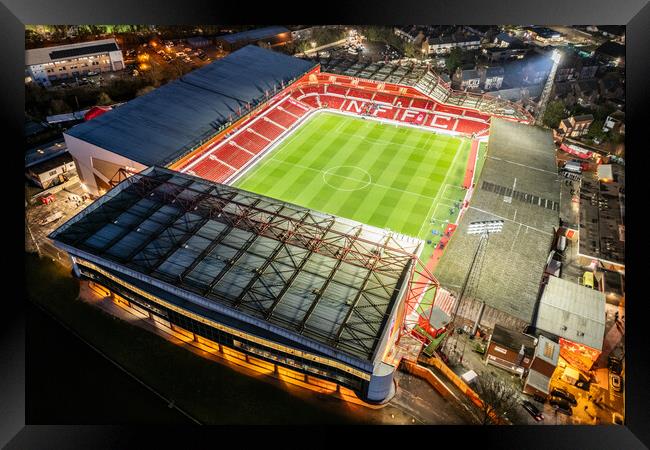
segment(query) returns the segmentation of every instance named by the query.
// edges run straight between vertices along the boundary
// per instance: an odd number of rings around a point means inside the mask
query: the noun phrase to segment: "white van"
[[[557,243],[557,250],[560,252],[564,252],[564,251],[566,247],[566,237],[564,236],[560,236]]]
[[[581,164],[575,161],[568,161],[563,166],[564,170],[575,173],[581,174],[582,172]]]

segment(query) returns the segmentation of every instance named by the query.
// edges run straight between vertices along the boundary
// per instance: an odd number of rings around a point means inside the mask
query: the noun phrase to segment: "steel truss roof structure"
[[[321,213],[228,186],[218,184],[160,167],[152,167],[129,177],[49,236],[54,240],[195,294],[214,302],[278,326],[366,361],[375,360],[389,320],[404,297],[408,303],[416,301],[429,289],[437,285],[431,274],[423,268],[417,257],[422,241],[349,220]]]

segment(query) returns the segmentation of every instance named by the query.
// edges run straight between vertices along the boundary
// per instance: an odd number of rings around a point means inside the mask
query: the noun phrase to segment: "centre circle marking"
[[[367,171],[356,166],[346,165],[341,165],[332,167],[324,171],[322,174],[323,181],[329,186],[335,189],[348,192],[364,189],[372,183],[372,179],[370,175]],[[328,181],[328,177],[336,177],[363,183],[361,186],[353,188],[346,188],[334,185]],[[361,177],[350,176],[350,174],[344,175],[337,174],[336,172],[342,169],[343,173],[351,169],[352,174],[358,173]]]

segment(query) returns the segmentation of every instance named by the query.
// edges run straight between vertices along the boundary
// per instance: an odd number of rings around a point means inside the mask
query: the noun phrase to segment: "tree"
[[[114,103],[114,102],[106,92],[101,92],[98,97],[97,100],[97,104],[100,105],[110,105]]]
[[[421,49],[412,43],[405,43],[404,48],[404,55],[409,58],[422,58],[422,54]]]
[[[72,108],[62,99],[53,99],[50,104],[49,113],[53,115],[62,114],[72,112]]]
[[[155,87],[150,85],[148,86],[146,86],[140,89],[136,92],[136,97],[144,95],[155,90]]]
[[[481,410],[481,420],[483,425],[493,424],[496,420],[492,417],[492,413],[502,417],[508,417],[511,421],[517,417],[519,412],[517,408],[518,398],[518,394],[515,389],[504,382],[498,379],[494,372],[481,374],[477,379],[476,390],[480,397],[483,403]]]
[[[567,112],[564,103],[561,101],[550,101],[547,105],[544,115],[543,120],[544,125],[550,128],[557,128],[559,125],[561,120],[567,117]]]
[[[450,76],[454,74],[457,68],[461,67],[463,63],[463,51],[455,46],[450,52],[446,62],[446,67],[449,72]]]

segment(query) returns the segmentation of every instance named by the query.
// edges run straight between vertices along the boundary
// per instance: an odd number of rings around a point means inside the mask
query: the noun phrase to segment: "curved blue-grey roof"
[[[224,58],[194,71],[149,93],[135,99],[94,119],[71,128],[65,133],[145,165],[168,165],[186,154],[198,145],[218,132],[219,128],[230,119],[237,118],[249,102],[251,106],[263,100],[267,92],[295,80],[314,67],[314,63],[250,45]]]

